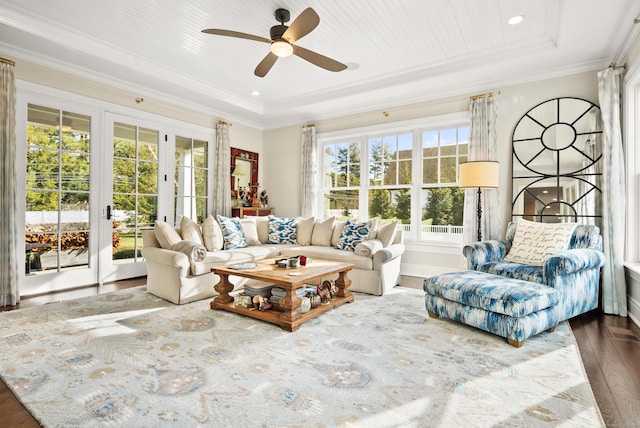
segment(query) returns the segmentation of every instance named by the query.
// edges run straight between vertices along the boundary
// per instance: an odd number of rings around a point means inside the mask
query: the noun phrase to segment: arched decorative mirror
[[[599,107],[591,102],[577,98],[556,98],[544,102],[530,109],[517,123],[512,136],[513,147],[512,178],[513,190],[512,219],[524,218],[528,220],[548,223],[567,222],[576,222],[588,224],[599,224],[601,216],[601,189],[602,127]]]

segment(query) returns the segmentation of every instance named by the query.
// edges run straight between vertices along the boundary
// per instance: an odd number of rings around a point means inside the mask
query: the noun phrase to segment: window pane
[[[359,218],[359,190],[342,190],[340,191],[331,191],[324,194],[324,212],[325,218],[335,216],[338,218]]]
[[[202,168],[207,168],[208,150],[208,144],[206,141],[202,141],[194,140],[193,145],[194,166]]]
[[[141,228],[153,227],[155,220],[157,217],[157,196],[138,196],[138,227]]]
[[[154,162],[158,162],[158,143],[159,135],[158,131],[143,128],[139,128],[138,154],[138,158],[141,160]]]
[[[89,193],[63,193],[61,196],[61,229],[66,231],[89,230]]]
[[[62,169],[61,186],[63,190],[89,190],[90,180],[90,172],[89,155],[85,153],[62,153]]]
[[[124,228],[135,225],[136,206],[136,198],[135,194],[126,193],[128,194],[113,194],[113,214],[114,222],[118,223],[120,227],[124,227]]]
[[[413,134],[403,134],[398,136],[398,159],[412,159],[413,143]]]
[[[145,194],[153,194],[157,193],[157,182],[158,172],[157,174],[158,165],[157,163],[145,162],[140,162],[138,166],[138,192]]]
[[[125,193],[133,193],[135,190],[135,183],[136,171],[135,160],[113,158],[113,186],[114,192]]]
[[[457,183],[457,161],[455,157],[449,157],[447,158],[440,158],[440,183]]]
[[[207,170],[198,168],[194,170],[195,174],[195,196],[207,196]]]
[[[62,149],[76,151],[89,152],[90,122],[90,117],[78,114],[67,112],[63,112],[62,117]]]
[[[462,226],[464,199],[464,190],[456,187],[444,187],[442,188],[429,188],[422,189],[422,215],[423,225],[445,225]]]
[[[438,155],[438,131],[424,131],[422,134],[423,157],[434,157]]]
[[[407,160],[398,162],[398,167],[399,171],[398,176],[398,184],[412,184],[412,160]]]
[[[433,158],[431,159],[423,159],[423,184],[434,184],[438,183],[438,158]]]
[[[58,150],[43,149],[30,147],[27,152],[27,178],[26,187],[34,189],[58,189],[58,179],[59,167]]]

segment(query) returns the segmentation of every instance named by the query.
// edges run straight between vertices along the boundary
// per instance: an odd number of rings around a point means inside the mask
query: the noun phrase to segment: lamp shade
[[[497,188],[499,184],[499,163],[496,161],[470,161],[466,162],[460,163],[459,168],[459,177],[458,179],[459,187],[464,188]]]
[[[235,177],[238,177],[247,175],[242,166],[242,164],[237,164],[234,169],[234,170],[231,175]]]

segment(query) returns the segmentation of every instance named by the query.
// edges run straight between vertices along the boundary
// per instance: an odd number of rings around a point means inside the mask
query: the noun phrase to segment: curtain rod
[[[616,65],[613,61],[611,64],[610,62],[609,68],[613,68],[615,69],[622,68],[626,68],[626,65],[624,64],[620,65]]]
[[[0,62],[5,63],[10,65],[15,66],[15,62],[11,60],[1,57],[0,58]]]
[[[487,93],[476,95],[470,97],[470,100],[474,100],[487,97],[492,97],[494,93],[490,92],[488,93]]]
[[[216,123],[223,125],[232,126],[232,124],[225,121],[220,120]]]
[[[315,127],[315,124],[311,123],[308,124],[304,125],[303,124],[302,128],[311,127]]]

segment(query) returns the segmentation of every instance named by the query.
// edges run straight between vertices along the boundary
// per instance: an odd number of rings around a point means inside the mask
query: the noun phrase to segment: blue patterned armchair
[[[511,248],[516,229],[516,222],[508,224],[505,240],[481,241],[467,245],[462,249],[467,261],[469,269],[510,278],[548,285],[561,293],[558,304],[559,314],[559,321],[565,320],[598,307],[600,268],[604,265],[605,257],[602,251],[602,239],[599,228],[593,225],[578,225],[572,234],[568,249],[555,254],[547,259],[542,266],[535,266],[502,260]]]

